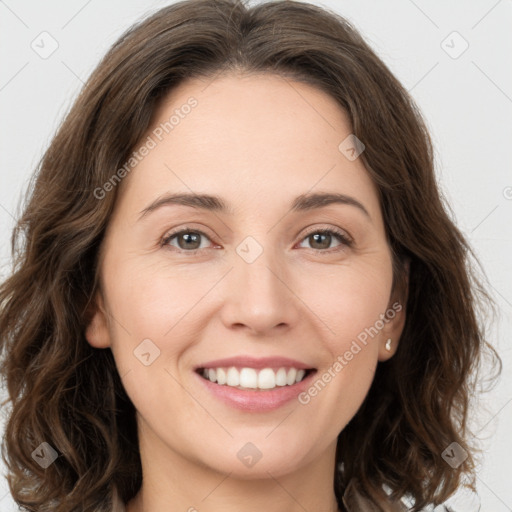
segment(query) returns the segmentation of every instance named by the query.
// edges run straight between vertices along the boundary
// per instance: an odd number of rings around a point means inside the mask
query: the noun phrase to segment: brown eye
[[[336,230],[316,230],[307,235],[303,240],[309,240],[310,248],[324,252],[328,249],[332,249],[350,247],[352,243],[350,239],[343,233]],[[340,242],[336,247],[331,247],[331,244],[336,239]]]
[[[330,245],[333,237],[329,234],[321,233],[315,233],[317,234],[309,235],[309,239],[310,243],[314,249],[326,249],[330,248]]]
[[[191,252],[197,250],[201,248],[201,237],[205,237],[209,240],[207,236],[200,231],[194,231],[187,229],[185,229],[178,232],[171,234],[164,238],[162,242],[162,246],[170,245],[171,247],[175,247],[180,250]],[[170,243],[175,238],[177,242],[177,246]]]

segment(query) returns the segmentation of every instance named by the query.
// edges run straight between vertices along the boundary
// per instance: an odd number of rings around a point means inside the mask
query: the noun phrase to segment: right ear
[[[103,298],[99,290],[88,309],[88,313],[87,318],[89,318],[85,331],[85,337],[90,345],[96,348],[107,348],[111,346],[109,329],[108,328],[108,322],[107,313],[104,306]]]

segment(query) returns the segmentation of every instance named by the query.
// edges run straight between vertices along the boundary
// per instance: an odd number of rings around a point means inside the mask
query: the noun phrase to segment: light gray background
[[[511,159],[512,135],[512,0],[449,1],[406,0],[374,1],[314,0],[317,4],[334,9],[351,21],[414,97],[424,114],[432,134],[436,150],[436,164],[441,187],[454,213],[456,222],[471,242],[483,264],[502,315],[492,331],[492,342],[498,349],[504,361],[503,375],[498,386],[482,398],[472,417],[474,428],[484,440],[485,458],[478,471],[478,489],[483,511],[501,512],[512,511],[512,471],[509,467],[509,456],[512,452],[511,428],[512,424],[512,353],[510,343],[512,295],[511,253],[512,184]],[[9,272],[9,241],[21,193],[59,123],[87,78],[108,48],[140,16],[174,2],[170,1],[114,0],[48,0],[44,2],[0,0],[0,180],[0,278]],[[5,512],[17,510],[8,491],[6,480],[0,480],[0,511]],[[46,30],[59,46],[52,55],[42,59],[31,46],[39,45],[40,52],[51,49],[49,36],[39,35]]]

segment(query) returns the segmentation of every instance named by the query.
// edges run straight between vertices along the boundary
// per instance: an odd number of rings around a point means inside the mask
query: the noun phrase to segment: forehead
[[[167,95],[154,113],[150,127],[140,144],[151,140],[152,147],[123,182],[125,200],[146,202],[165,192],[202,192],[228,197],[246,205],[261,206],[273,201],[287,205],[291,198],[318,188],[357,196],[368,204],[370,210],[376,208],[376,190],[361,160],[349,160],[338,146],[351,134],[351,126],[347,115],[332,96],[312,86],[273,74],[243,75],[233,73],[212,79],[194,79],[185,81]]]

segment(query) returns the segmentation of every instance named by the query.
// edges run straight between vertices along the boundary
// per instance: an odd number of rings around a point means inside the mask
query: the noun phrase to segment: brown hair
[[[12,406],[2,444],[13,499],[30,510],[96,510],[117,491],[126,503],[138,492],[142,478],[134,407],[123,388],[111,351],[94,349],[85,340],[84,329],[90,318],[90,304],[98,288],[98,251],[119,190],[115,189],[99,200],[94,192],[109,180],[145,134],[160,100],[177,84],[192,76],[210,78],[230,70],[277,73],[318,87],[336,99],[349,116],[354,134],[367,146],[361,157],[377,186],[389,242],[393,251],[395,284],[404,284],[404,261],[410,262],[406,323],[396,356],[378,366],[374,382],[361,408],[339,436],[336,456],[337,464],[344,463],[335,478],[335,490],[339,503],[350,478],[358,478],[365,493],[377,500],[386,501],[382,485],[387,484],[397,497],[408,494],[416,501],[415,511],[430,503],[438,504],[454,493],[465,475],[474,476],[474,451],[468,444],[467,414],[484,348],[500,363],[477,320],[477,305],[491,302],[468,259],[472,253],[462,234],[450,220],[435,181],[431,140],[416,105],[390,71],[346,20],[331,12],[303,2],[280,1],[248,7],[235,0],[187,0],[164,8],[128,29],[100,62],[62,123],[39,164],[24,209],[12,235],[13,273],[0,287],[0,347],[3,357],[2,373]],[[454,469],[442,459],[442,451],[454,441],[467,449],[468,458]],[[59,453],[54,463],[44,470],[30,454],[44,441]]]

